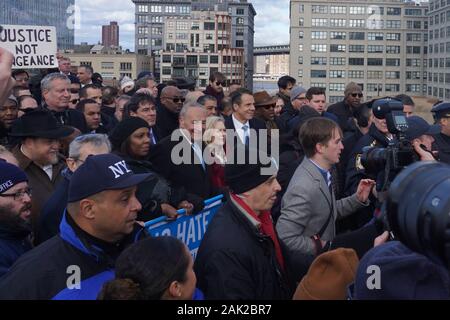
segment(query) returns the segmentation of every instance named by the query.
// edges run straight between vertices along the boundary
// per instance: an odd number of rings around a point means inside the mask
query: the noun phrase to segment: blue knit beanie
[[[24,171],[18,167],[12,164],[8,163],[2,159],[0,159],[0,194],[5,192],[19,183],[22,182],[29,181]]]

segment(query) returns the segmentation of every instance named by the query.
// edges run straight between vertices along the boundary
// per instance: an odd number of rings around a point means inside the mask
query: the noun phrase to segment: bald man
[[[157,118],[156,125],[159,131],[160,131],[161,139],[165,137],[170,136],[174,130],[178,128],[179,122],[179,114],[183,106],[185,99],[181,91],[177,87],[173,86],[167,86],[162,90],[161,95],[161,104],[157,110]]]

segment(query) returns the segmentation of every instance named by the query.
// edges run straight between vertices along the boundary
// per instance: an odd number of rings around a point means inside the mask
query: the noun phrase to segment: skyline
[[[75,0],[76,4],[80,9],[80,28],[75,30],[75,43],[87,42],[90,44],[96,44],[101,41],[102,29],[102,25],[107,25],[111,21],[117,21],[120,28],[120,45],[125,49],[129,49],[134,51],[135,23],[135,11],[134,4],[129,0],[98,0],[94,2],[86,0]],[[280,0],[276,2],[265,0],[254,0],[251,1],[257,13],[255,20],[255,46],[289,44],[289,0]],[[101,8],[102,15],[99,15],[99,8]]]

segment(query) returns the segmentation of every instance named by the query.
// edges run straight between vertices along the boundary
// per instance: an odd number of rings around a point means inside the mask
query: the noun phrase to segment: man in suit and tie
[[[258,141],[259,132],[258,131],[262,129],[266,129],[264,122],[254,118],[255,114],[255,100],[251,91],[244,89],[239,89],[231,94],[233,114],[225,119],[225,125],[226,129],[233,130],[235,131],[237,137],[234,141],[235,144],[253,145],[254,138]],[[228,136],[226,142],[230,142]]]
[[[172,184],[174,188],[179,188],[183,187],[187,193],[187,200],[194,205],[194,212],[199,212],[202,208],[204,200],[221,193],[221,190],[215,190],[211,184],[209,175],[210,173],[210,167],[203,158],[204,145],[202,142],[202,133],[204,132],[206,124],[207,112],[202,106],[196,103],[186,103],[180,112],[179,123],[180,128],[175,130],[172,135],[163,139],[151,149],[149,159],[153,164],[155,169],[168,180]]]
[[[299,138],[305,153],[305,158],[296,171],[282,200],[281,214],[276,227],[281,240],[290,250],[294,255],[298,253],[303,254],[317,255],[329,249],[336,234],[335,225],[335,219],[347,216],[368,205],[368,197],[375,183],[373,180],[365,179],[360,181],[356,193],[349,197],[336,201],[332,187],[330,170],[338,161],[343,148],[342,139],[342,132],[337,123],[329,119],[321,117],[322,118],[312,118],[305,122],[300,131]]]

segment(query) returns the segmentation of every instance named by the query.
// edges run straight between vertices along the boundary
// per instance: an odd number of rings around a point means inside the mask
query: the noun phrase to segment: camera
[[[450,165],[438,162],[418,162],[409,166],[397,175],[393,181],[388,192],[387,200],[383,206],[382,213],[387,219],[390,230],[398,240],[415,252],[425,255],[433,261],[446,266],[450,271],[450,199],[448,195],[450,191]]]
[[[361,163],[364,168],[367,175],[377,180],[377,191],[386,191],[390,183],[401,170],[419,159],[411,143],[406,137],[406,133],[408,129],[408,125],[405,114],[403,112],[403,105],[400,101],[388,98],[383,98],[373,102],[372,107],[374,116],[379,119],[386,119],[388,131],[396,137],[390,140],[389,145],[385,148],[365,147],[361,156]]]

